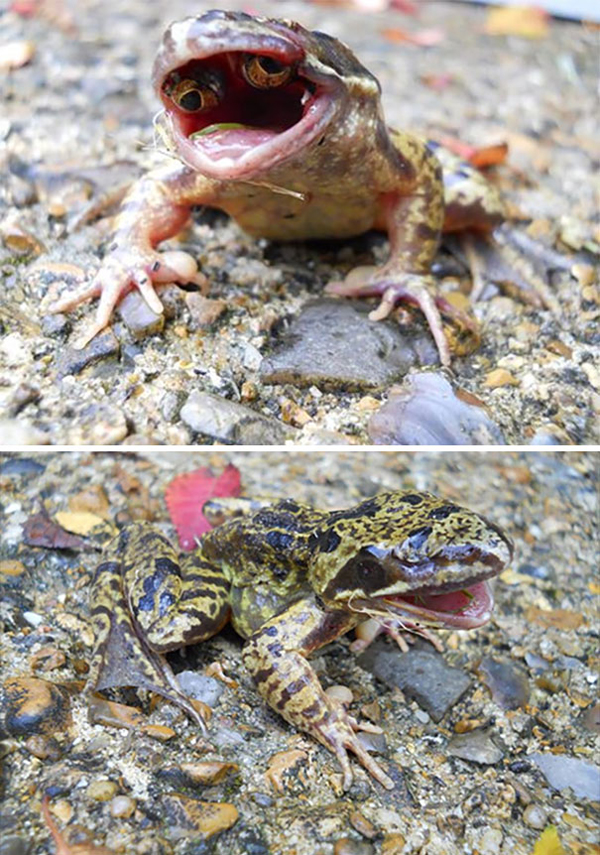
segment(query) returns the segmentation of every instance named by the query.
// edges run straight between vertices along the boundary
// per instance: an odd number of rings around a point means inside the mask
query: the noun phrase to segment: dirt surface
[[[233,442],[366,443],[368,420],[385,400],[392,380],[378,367],[361,366],[357,381],[346,354],[328,377],[322,356],[302,380],[265,382],[260,362],[277,350],[288,326],[330,281],[354,266],[386,258],[387,242],[375,234],[339,245],[278,245],[250,239],[223,215],[196,211],[192,227],[169,245],[191,251],[210,281],[210,297],[222,302],[207,307],[195,294],[172,286],[165,295],[166,320],[145,317],[136,299],[115,316],[113,328],[81,354],[70,347],[92,317],[96,305],[86,305],[70,316],[50,316],[43,310],[49,301],[94,271],[111,237],[108,216],[75,230],[74,222],[88,204],[123,186],[142,170],[166,160],[153,149],[152,118],[158,106],[149,83],[150,66],[163,29],[171,20],[205,11],[212,4],[117,2],[41,3],[42,14],[25,17],[7,11],[1,19],[0,43],[23,42],[31,60],[2,76],[4,109],[0,121],[0,161],[7,178],[0,200],[1,320],[0,387],[6,443],[103,444],[127,442],[166,444]],[[510,145],[509,161],[495,176],[520,224],[517,232],[536,242],[557,310],[534,307],[491,284],[473,310],[482,325],[483,342],[478,352],[453,360],[454,383],[488,405],[491,417],[508,443],[577,444],[596,441],[594,422],[600,388],[597,342],[598,297],[593,285],[599,238],[597,215],[597,30],[553,19],[546,39],[483,35],[485,8],[449,3],[424,3],[418,18],[391,11],[377,14],[304,2],[254,2],[250,11],[285,15],[344,39],[381,81],[388,123],[440,139],[451,136],[478,147],[502,140]],[[228,408],[217,426],[184,408],[190,396],[207,393],[242,406],[233,414]],[[400,314],[402,336],[426,340],[410,373],[432,360],[431,340],[419,311]],[[469,282],[463,265],[441,253],[442,290],[464,301]],[[441,28],[443,39],[429,49],[399,42],[395,28],[414,31]],[[255,424],[248,436],[230,423],[246,416]],[[341,340],[346,334],[344,318],[330,322]],[[361,322],[367,334],[372,326],[363,312]],[[230,2],[231,9],[250,8],[248,3]],[[387,321],[396,336],[398,320]],[[558,248],[563,262],[548,252]]]
[[[205,453],[1,455],[0,464],[3,524],[0,537],[3,630],[0,636],[3,793],[0,833],[2,855],[54,852],[40,814],[40,800],[46,792],[55,821],[72,843],[103,844],[110,852],[236,855],[450,855],[457,853],[529,855],[541,834],[549,845],[558,836],[564,848],[535,850],[589,855],[597,851],[598,767],[593,764],[598,733],[595,547],[593,521],[598,512],[597,455],[578,453],[348,453]],[[209,464],[217,473],[229,462],[240,468],[243,494],[294,498],[324,508],[344,508],[383,489],[429,490],[477,509],[506,530],[515,542],[515,562],[497,581],[495,614],[489,625],[473,632],[442,632],[443,654],[421,640],[404,655],[390,639],[378,639],[357,662],[347,636],[315,654],[312,661],[325,688],[342,684],[352,691],[352,712],[379,724],[383,732],[369,744],[397,785],[390,792],[373,782],[355,761],[353,787],[344,794],[339,769],[332,755],[267,709],[241,665],[241,641],[229,627],[208,642],[169,656],[174,669],[193,681],[217,661],[230,682],[207,677],[212,718],[205,738],[179,709],[124,689],[113,696],[144,713],[129,729],[89,723],[81,692],[92,643],[86,598],[100,543],[128,519],[151,519],[172,535],[164,503],[164,488],[175,475]],[[26,545],[32,534],[26,522],[43,509],[51,520],[88,533],[69,550]],[[210,761],[226,765],[224,781],[204,785],[191,779],[191,766]],[[15,701],[14,680],[39,680],[22,688]],[[99,525],[89,529],[91,513]]]

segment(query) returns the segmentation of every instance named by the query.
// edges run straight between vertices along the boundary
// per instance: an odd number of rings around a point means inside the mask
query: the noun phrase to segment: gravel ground
[[[598,456],[587,453],[371,453],[360,450],[338,453],[196,452],[5,454],[0,457],[2,622],[0,657],[3,810],[0,816],[1,855],[54,852],[40,814],[40,797],[47,792],[54,820],[74,845],[104,844],[103,852],[238,855],[449,855],[453,853],[529,855],[540,835],[563,846],[537,850],[591,855],[598,850],[598,768],[593,761],[598,735],[597,664],[597,547],[593,527],[598,511]],[[388,639],[377,641],[357,663],[344,637],[312,658],[323,684],[350,687],[353,712],[379,723],[384,732],[370,743],[397,784],[386,792],[354,764],[355,782],[348,793],[341,792],[339,768],[325,749],[295,731],[261,702],[240,663],[241,640],[228,628],[206,643],[171,655],[172,666],[194,684],[206,667],[217,661],[232,683],[205,676],[204,698],[214,712],[205,739],[177,708],[143,703],[144,717],[127,729],[89,723],[81,693],[92,642],[88,619],[87,593],[97,554],[94,549],[114,527],[132,519],[152,519],[170,529],[164,503],[164,487],[176,475],[207,464],[217,472],[230,462],[239,467],[245,495],[291,497],[325,508],[345,507],[384,488],[428,489],[484,512],[511,535],[516,547],[514,563],[497,582],[493,621],[474,633],[442,632],[443,654],[421,641],[405,655]],[[90,512],[101,525],[71,550],[32,547],[24,523],[43,509],[54,520],[72,527]],[[119,701],[141,706],[135,692],[114,692]],[[205,781],[207,761],[218,764]],[[215,781],[216,768],[227,777]]]
[[[135,297],[122,307],[111,330],[80,354],[70,346],[94,313],[91,304],[66,317],[44,314],[47,300],[95,270],[109,239],[110,221],[106,216],[75,231],[72,223],[85,206],[165,158],[153,150],[151,120],[157,106],[149,84],[149,68],[163,29],[171,20],[204,11],[211,5],[194,2],[56,2],[42,4],[40,14],[25,18],[7,10],[0,19],[0,46],[18,41],[29,62],[2,76],[4,110],[0,120],[0,160],[7,179],[0,195],[0,272],[2,276],[0,366],[1,429],[6,443],[92,444],[131,443],[361,443],[382,441],[368,423],[389,395],[390,387],[435,358],[422,317],[414,311],[377,328],[366,319],[367,300],[354,314],[339,300],[324,331],[316,326],[319,310],[304,319],[298,334],[294,326],[307,304],[319,298],[326,283],[355,265],[385,258],[387,242],[375,234],[340,245],[275,245],[251,240],[223,215],[198,211],[193,226],[171,245],[194,253],[209,279],[213,302],[208,306],[194,293],[171,287],[165,295],[166,323],[146,317]],[[594,442],[600,385],[597,344],[598,297],[593,285],[599,240],[597,210],[598,123],[596,98],[598,31],[572,22],[553,20],[546,39],[483,36],[486,8],[439,2],[422,4],[419,19],[393,12],[372,14],[293,0],[278,3],[255,0],[251,10],[296,19],[346,40],[381,81],[389,124],[439,138],[451,136],[479,147],[500,140],[510,143],[509,165],[499,168],[497,177],[525,236],[543,248],[543,271],[560,264],[548,251],[558,249],[566,266],[549,275],[558,310],[538,309],[491,285],[474,311],[483,327],[483,343],[477,352],[454,360],[452,383],[486,405],[497,432],[509,443],[574,444]],[[442,252],[443,290],[460,298],[468,283],[463,268]],[[398,42],[397,29],[441,29],[446,37],[430,49]],[[338,340],[359,341],[350,359]],[[436,421],[426,409],[418,417],[428,429]],[[408,352],[397,361],[391,355],[400,348]],[[230,8],[250,8],[248,3],[230,2]],[[447,401],[436,418],[445,422]],[[457,434],[454,443],[472,441]]]

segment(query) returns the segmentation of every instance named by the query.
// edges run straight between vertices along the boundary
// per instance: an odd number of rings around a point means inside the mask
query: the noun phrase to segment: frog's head
[[[512,543],[500,528],[480,515],[429,494],[414,493],[384,493],[347,511],[334,512],[313,540],[312,568],[314,588],[328,606],[363,613],[368,617],[401,619],[410,624],[443,627],[472,628],[483,624],[490,618],[493,606],[493,596],[488,580],[500,573],[512,559]]]
[[[179,157],[192,168],[211,178],[220,180],[249,179],[263,175],[285,159],[292,158],[309,147],[321,145],[331,132],[350,135],[354,123],[348,119],[353,110],[360,110],[360,127],[363,134],[370,121],[377,128],[381,121],[378,83],[344,44],[322,33],[309,31],[292,22],[253,17],[244,13],[213,10],[199,16],[174,23],[167,29],[154,64],[153,83],[165,109],[162,130]]]

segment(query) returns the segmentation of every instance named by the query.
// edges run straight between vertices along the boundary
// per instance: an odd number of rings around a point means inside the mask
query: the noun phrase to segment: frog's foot
[[[510,224],[505,224],[489,235],[474,234],[468,231],[458,236],[460,245],[464,252],[473,284],[470,295],[471,302],[477,302],[491,281],[510,294],[537,308],[548,308],[556,317],[561,317],[561,308],[542,271],[552,268],[569,269],[572,260],[513,228]]]
[[[429,275],[404,272],[383,267],[372,272],[374,268],[357,268],[349,274],[344,282],[332,282],[327,287],[327,292],[350,297],[381,295],[381,301],[378,307],[369,313],[369,317],[373,322],[387,318],[393,310],[397,302],[401,300],[418,306],[425,315],[437,347],[442,365],[448,367],[451,361],[450,346],[442,321],[440,309],[463,331],[467,332],[478,341],[477,325],[475,320],[453,306],[437,293],[437,286],[434,278]],[[467,352],[464,348],[460,352]]]
[[[419,636],[431,643],[438,652],[442,652],[443,646],[439,637],[425,627],[410,622],[390,621],[381,622],[372,617],[357,626],[355,631],[356,637],[350,646],[351,653],[361,654],[381,634],[388,634],[396,643],[403,653],[408,652],[410,644],[414,643]]]
[[[381,729],[376,726],[366,722],[359,722],[345,711],[342,705],[328,698],[329,713],[319,721],[313,723],[309,731],[335,755],[342,769],[344,790],[349,789],[353,780],[353,776],[348,751],[352,751],[361,763],[373,777],[386,788],[390,789],[394,788],[394,783],[375,760],[368,753],[356,735],[357,731],[380,733]]]
[[[95,321],[74,344],[75,349],[82,349],[100,332],[108,325],[115,307],[123,295],[137,287],[150,309],[157,314],[162,314],[163,306],[154,288],[154,284],[179,283],[194,283],[204,290],[207,280],[198,270],[195,260],[187,252],[173,251],[160,253],[150,249],[116,249],[107,257],[91,282],[64,296],[48,308],[51,313],[67,312],[97,296],[101,296]]]

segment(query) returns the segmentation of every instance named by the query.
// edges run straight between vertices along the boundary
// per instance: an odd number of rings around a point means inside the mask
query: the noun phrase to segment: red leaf
[[[51,519],[44,511],[30,517],[23,526],[23,542],[32,546],[38,546],[53,549],[87,550],[94,547],[88,541],[67,531]]]
[[[241,489],[241,480],[239,470],[230,463],[220,475],[214,476],[209,468],[202,468],[177,477],[170,482],[166,489],[166,501],[171,519],[177,531],[180,546],[185,552],[196,548],[196,540],[212,528],[203,513],[203,506],[210,498],[219,497],[238,496]]]

